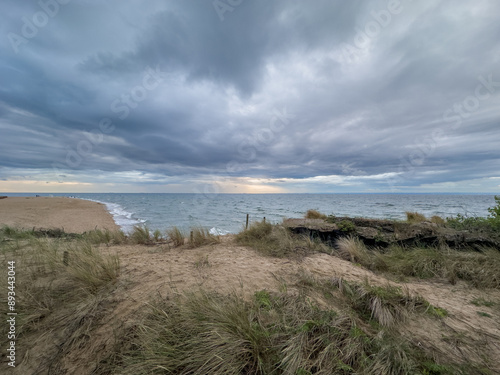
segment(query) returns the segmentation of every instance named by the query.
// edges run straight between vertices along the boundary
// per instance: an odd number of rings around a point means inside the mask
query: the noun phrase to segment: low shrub
[[[356,227],[354,223],[352,221],[348,220],[343,220],[336,224],[340,230],[347,233],[351,233],[355,231]]]
[[[446,225],[454,229],[458,230],[481,231],[487,231],[491,230],[491,225],[487,218],[471,216],[461,215],[463,214],[458,214],[454,217],[446,217]]]
[[[337,221],[337,219],[335,215],[331,214],[330,215],[329,214],[325,220],[326,222],[331,223],[336,223]]]
[[[494,198],[495,202],[495,206],[488,208],[489,216],[489,218],[493,221],[500,221],[500,196],[495,196]]]
[[[488,218],[458,214],[454,217],[446,217],[446,225],[457,230],[464,230],[482,232],[498,239],[500,236],[500,196],[495,196],[495,205],[487,209],[489,213]]]

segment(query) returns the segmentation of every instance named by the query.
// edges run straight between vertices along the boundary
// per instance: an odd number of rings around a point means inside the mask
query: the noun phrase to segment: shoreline
[[[139,226],[145,223],[145,220],[132,218],[133,213],[126,211],[120,204],[116,203],[97,200],[92,199],[88,198],[73,198],[96,203],[105,206],[106,210],[111,216],[113,219],[114,223],[118,226],[120,230],[127,234],[132,231],[135,226]]]
[[[0,200],[0,226],[9,226],[19,228],[56,229],[62,229],[69,233],[81,233],[96,229],[120,230],[121,229],[103,203],[94,202],[87,200],[77,198],[59,197],[15,197],[10,196]]]

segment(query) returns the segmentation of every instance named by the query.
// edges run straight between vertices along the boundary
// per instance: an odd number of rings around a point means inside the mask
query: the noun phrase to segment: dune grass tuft
[[[412,223],[417,223],[422,222],[427,220],[425,216],[423,214],[416,212],[406,212],[407,222]]]
[[[200,227],[196,227],[191,230],[189,241],[189,245],[193,248],[220,243],[220,236],[212,234],[207,229]]]
[[[174,226],[166,231],[167,237],[170,241],[172,241],[175,247],[181,246],[184,245],[185,239],[185,233],[180,230],[179,228]]]
[[[178,373],[209,374],[269,373],[273,363],[269,359],[273,354],[265,352],[269,345],[269,337],[261,326],[255,323],[247,304],[241,299],[234,296],[223,296],[213,293],[203,292],[198,294],[190,294],[170,300],[157,301],[151,305],[150,311],[144,323],[137,327],[138,342],[133,344],[139,349],[128,352],[126,356],[126,365],[124,374]]]
[[[134,226],[132,233],[129,235],[129,239],[132,243],[136,244],[149,245],[153,243],[153,241],[149,228],[146,226]]]
[[[121,230],[117,231],[111,231],[107,229],[102,230],[100,229],[96,229],[91,231],[87,232],[82,235],[82,238],[88,241],[93,244],[105,244],[109,245],[116,244],[122,244],[127,242],[127,238],[125,234]]]
[[[190,234],[190,245],[193,247],[198,247],[206,245],[220,243],[220,236],[216,235],[210,233],[209,230],[201,227],[196,227],[191,230],[192,236]]]
[[[235,294],[224,295],[203,290],[176,295],[167,299],[154,300],[143,320],[129,331],[128,349],[122,353],[123,360],[117,373],[126,374],[161,374],[165,373],[184,374],[347,374],[352,373],[375,374],[396,374],[419,373],[431,374],[430,369],[439,367],[447,371],[437,373],[463,373],[454,366],[435,362],[433,355],[388,327],[398,323],[405,314],[425,313],[426,305],[424,300],[410,297],[396,289],[356,284],[338,280],[334,282],[318,281],[314,288],[302,289],[300,293],[257,291],[253,298],[244,298]],[[329,302],[317,304],[315,297],[316,286],[331,296]],[[339,304],[346,305],[352,306],[350,311],[336,309]]]
[[[155,242],[158,242],[163,240],[163,236],[160,230],[158,229],[156,229],[153,233],[153,238]]]
[[[348,282],[342,279],[337,279],[333,278],[332,282],[346,299],[347,303],[360,315],[376,320],[379,324],[385,327],[390,327],[405,321],[411,313],[418,311],[424,312],[429,309],[430,304],[421,297],[413,297],[409,295],[408,291],[403,292],[401,288],[389,285],[383,287],[379,286],[373,286],[367,283],[358,283]]]
[[[384,253],[367,249],[360,241],[354,238],[342,238],[337,241],[337,254],[342,258],[359,264],[371,270],[391,273],[395,275],[417,277],[423,279],[435,277],[447,279],[450,283],[454,284],[459,280],[465,281],[477,288],[489,288],[500,289],[500,252],[495,249],[485,249],[481,252],[473,251],[460,251],[451,249],[447,247],[437,248],[420,248],[416,247],[407,249],[397,246],[390,246]]]
[[[35,232],[32,230],[21,230],[5,225],[4,226],[0,228],[0,241],[10,241],[14,239],[30,239],[35,237]]]
[[[306,212],[305,217],[307,219],[322,219],[326,220],[328,217],[328,216],[316,210],[312,209],[311,209]]]
[[[79,349],[91,339],[92,333],[97,326],[106,309],[112,305],[109,295],[118,279],[119,273],[119,261],[116,256],[104,254],[84,236],[68,241],[67,237],[55,238],[34,236],[32,230],[26,233],[7,231],[7,235],[22,238],[15,246],[12,241],[3,241],[5,233],[0,234],[0,253],[3,258],[16,261],[16,322],[18,346],[18,358],[22,359],[26,354],[37,351],[39,347],[45,347],[44,358],[37,370],[41,373],[52,373],[53,366],[68,352]],[[6,278],[0,281],[0,290],[6,290]],[[4,331],[5,327],[0,327],[1,337],[8,337]],[[1,305],[0,312],[6,313],[7,304]]]
[[[238,240],[246,241],[261,240],[266,239],[271,233],[273,228],[273,224],[263,221],[255,222],[251,224],[249,228],[241,232],[237,236]]]
[[[293,234],[289,229],[279,224],[272,224],[262,221],[253,223],[247,230],[244,230],[236,235],[236,242],[251,247],[268,256],[279,257],[300,257],[317,252],[331,253],[331,249],[320,241],[312,239],[307,236]]]
[[[68,248],[68,253],[66,271],[76,284],[94,294],[104,287],[108,285],[116,282],[119,275],[120,266],[118,257],[114,255],[103,256],[101,252],[87,242],[84,242]]]
[[[356,237],[343,237],[338,239],[336,243],[340,257],[346,260],[348,260],[354,263],[366,263],[369,258],[368,251],[363,243]]]
[[[445,219],[442,218],[442,217],[435,215],[431,217],[430,221],[433,223],[437,224],[441,226],[444,226],[446,223]]]

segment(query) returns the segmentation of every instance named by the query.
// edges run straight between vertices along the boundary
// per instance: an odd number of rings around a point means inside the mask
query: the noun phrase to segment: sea
[[[303,217],[307,210],[314,209],[328,215],[374,218],[397,219],[406,219],[405,211],[419,212],[429,217],[435,215],[445,218],[459,215],[488,217],[488,208],[495,205],[494,195],[472,194],[183,194],[161,193],[76,193],[69,194],[59,193],[0,193],[0,195],[17,196],[58,196],[78,198],[103,203],[124,232],[129,233],[135,225],[146,226],[153,230],[163,231],[175,226],[183,230],[188,230],[195,227],[202,227],[216,234],[239,233],[244,227],[248,213],[250,222],[263,220],[264,216],[268,222],[279,223],[284,219]]]

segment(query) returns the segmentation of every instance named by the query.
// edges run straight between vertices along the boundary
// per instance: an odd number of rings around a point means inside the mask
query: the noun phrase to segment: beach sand
[[[6,225],[18,228],[29,228],[44,229],[63,228],[66,233],[82,233],[96,228],[101,229],[118,230],[119,228],[115,223],[111,215],[103,204],[84,200],[62,197],[9,197],[5,199],[0,199],[0,226]]]

